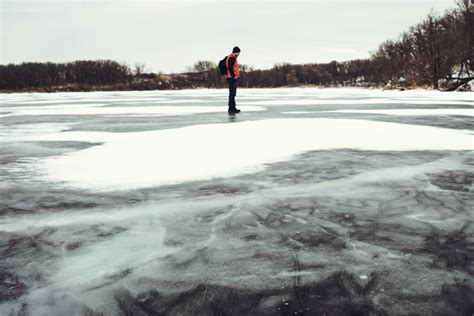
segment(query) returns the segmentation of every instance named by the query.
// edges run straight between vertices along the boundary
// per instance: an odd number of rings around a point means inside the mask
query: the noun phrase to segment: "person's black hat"
[[[240,53],[241,52],[240,48],[236,46],[235,48],[234,46],[232,53]]]

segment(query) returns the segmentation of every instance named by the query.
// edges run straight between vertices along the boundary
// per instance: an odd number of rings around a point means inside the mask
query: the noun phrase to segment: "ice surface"
[[[241,102],[241,104],[246,105],[263,105],[267,106],[272,105],[337,105],[364,104],[402,104],[425,105],[472,105],[472,102],[467,101],[433,100],[424,100],[402,99],[364,99],[348,100],[326,99],[310,99],[306,100],[296,99],[288,99],[284,100],[273,100],[255,101],[251,101]]]
[[[81,151],[47,159],[33,164],[31,171],[39,172],[46,180],[62,182],[84,189],[103,190],[129,189],[169,184],[220,177],[227,177],[261,170],[264,165],[289,159],[298,154],[313,150],[349,149],[393,151],[416,150],[469,150],[473,148],[474,136],[468,132],[402,124],[340,119],[273,119],[229,124],[201,125],[161,131],[132,133],[123,133],[116,135],[93,133],[89,139],[87,133],[81,133],[81,137],[76,137],[77,133],[63,133],[43,137],[44,140],[106,142],[105,144]]]
[[[3,116],[0,121],[0,315],[149,315],[230,314],[247,315],[422,314],[469,315],[474,305],[473,250],[474,239],[473,158],[472,93],[443,93],[419,90],[402,92],[355,89],[239,89],[237,101],[243,112],[233,117],[227,114],[227,90],[151,91],[0,95]],[[249,111],[250,106],[265,106],[258,111]],[[213,111],[192,112],[202,107]]]
[[[345,110],[329,111],[327,112],[346,113],[350,113],[373,114],[395,115],[404,116],[425,116],[442,115],[465,116],[474,116],[474,108],[470,108],[462,109],[450,108],[452,109],[397,109],[375,110]]]
[[[31,124],[20,124],[10,127],[4,126],[0,126],[0,141],[11,141],[17,137],[34,135],[37,137],[41,137],[47,134],[52,134],[63,131],[67,130],[71,127],[69,125],[61,123],[35,123]]]
[[[97,115],[120,114],[142,114],[165,115],[186,115],[204,113],[222,112],[222,109],[215,106],[178,106],[136,107],[101,107],[97,108],[88,106],[84,107],[77,107],[72,106],[68,107],[59,107],[27,108],[29,109],[22,108],[14,109],[11,114],[2,115],[5,116],[30,115]],[[264,108],[257,106],[246,106],[245,111],[263,111]]]

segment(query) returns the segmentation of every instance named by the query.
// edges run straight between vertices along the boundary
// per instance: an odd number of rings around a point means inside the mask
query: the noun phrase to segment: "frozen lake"
[[[472,189],[474,176],[474,93],[445,93],[419,90],[399,92],[356,89],[307,89],[239,89],[236,103],[243,112],[234,116],[227,115],[227,90],[6,94],[0,96],[0,315],[281,315],[448,314],[471,315],[474,310],[474,202]]]

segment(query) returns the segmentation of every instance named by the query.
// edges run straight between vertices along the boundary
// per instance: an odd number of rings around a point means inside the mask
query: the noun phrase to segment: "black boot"
[[[240,109],[236,109],[236,107],[234,106],[229,106],[228,114],[229,112],[229,114],[233,114],[241,112],[241,110]]]

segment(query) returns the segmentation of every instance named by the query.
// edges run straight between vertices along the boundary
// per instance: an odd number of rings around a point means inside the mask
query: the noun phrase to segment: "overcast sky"
[[[267,68],[278,62],[288,62],[295,63],[339,61],[368,57],[384,40],[396,38],[403,31],[422,20],[432,10],[439,12],[455,7],[454,0],[318,0],[309,1],[279,0],[274,1],[256,0],[185,1],[181,0],[118,1],[76,0],[17,0],[9,1],[1,0],[1,64],[16,63],[27,61],[43,61],[63,62],[81,59],[111,59],[132,64],[139,62],[145,63],[149,71],[178,72],[200,60],[211,60],[216,62],[230,52],[233,46],[238,45],[243,50],[238,62],[260,68]]]

